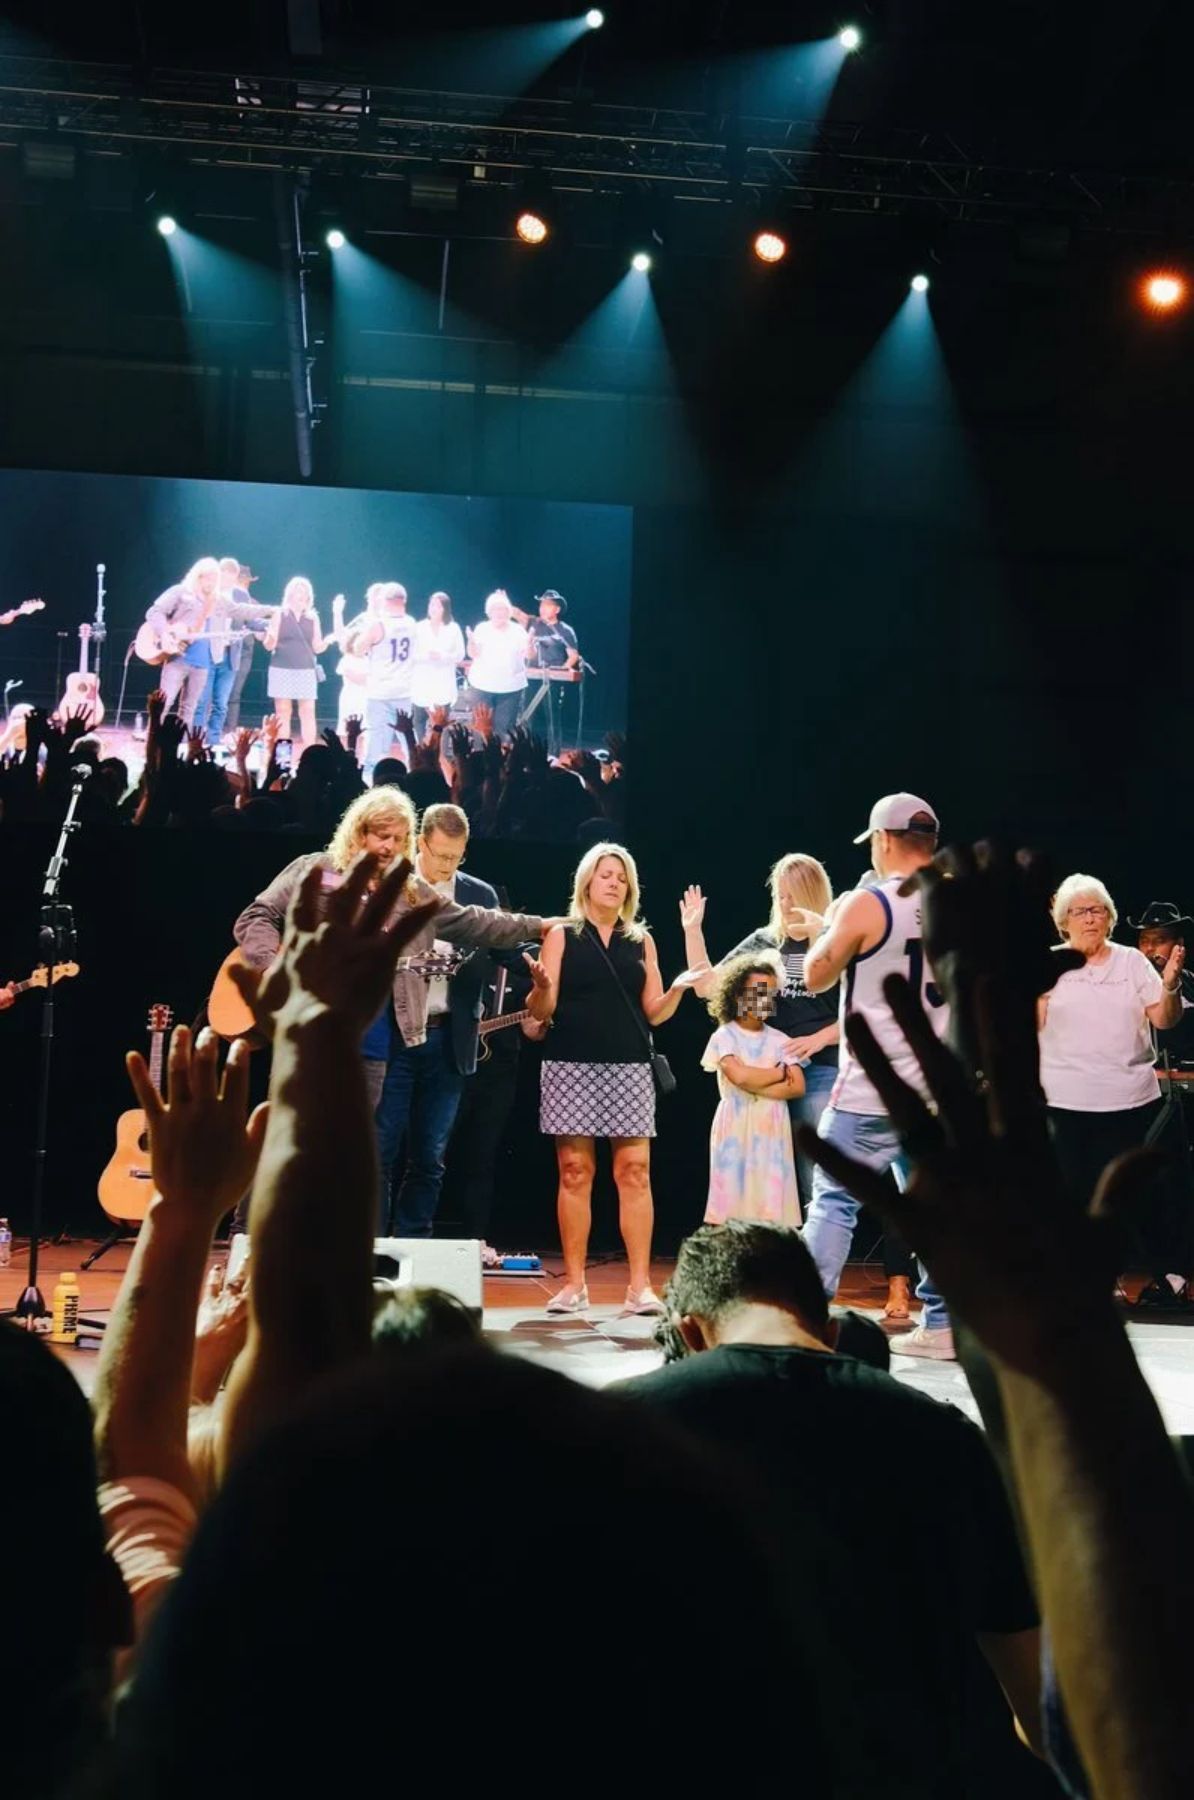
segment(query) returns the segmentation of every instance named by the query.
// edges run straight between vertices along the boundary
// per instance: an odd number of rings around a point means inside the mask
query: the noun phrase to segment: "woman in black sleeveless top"
[[[558,1209],[566,1284],[547,1306],[550,1313],[575,1313],[588,1306],[585,1271],[596,1138],[611,1139],[621,1230],[630,1266],[626,1309],[642,1314],[663,1311],[649,1283],[653,1215],[648,1142],[655,1135],[654,1090],[648,1032],[673,1014],[689,981],[663,989],[654,939],[638,919],[639,880],[632,856],[619,845],[594,845],[577,868],[568,927],[555,926],[544,940],[541,962],[546,981],[533,1002],[540,1024],[527,1034],[547,1038],[541,1076],[541,1131],[556,1138],[559,1175]]]

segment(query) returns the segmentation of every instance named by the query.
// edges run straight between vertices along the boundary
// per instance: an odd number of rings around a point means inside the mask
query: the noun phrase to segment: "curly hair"
[[[721,1024],[736,1021],[738,997],[748,977],[756,973],[764,973],[774,978],[781,988],[785,979],[783,967],[777,955],[765,952],[742,954],[717,968],[715,982],[707,997],[707,1005],[710,1015]]]
[[[374,823],[404,821],[406,828],[406,843],[401,847],[400,854],[413,858],[417,826],[414,806],[403,790],[393,786],[384,785],[368,789],[352,801],[340,819],[327,850],[333,867],[343,874],[363,848],[365,834]]]

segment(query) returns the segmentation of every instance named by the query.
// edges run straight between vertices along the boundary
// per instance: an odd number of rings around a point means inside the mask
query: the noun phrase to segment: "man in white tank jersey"
[[[805,959],[804,979],[811,993],[823,992],[841,980],[841,1020],[861,1012],[898,1076],[927,1098],[924,1076],[884,997],[883,982],[893,973],[903,974],[921,997],[937,1035],[945,1035],[949,1013],[925,963],[921,934],[919,892],[904,896],[899,890],[906,877],[930,862],[936,850],[939,822],[929,803],[907,792],[881,798],[872,809],[868,829],[853,841],[869,844],[877,882],[846,896]],[[819,1136],[871,1169],[892,1172],[902,1189],[908,1166],[894,1127],[878,1095],[849,1048],[843,1028],[838,1078],[819,1125]],[[819,1167],[803,1234],[829,1297],[833,1299],[850,1247],[859,1203]],[[918,1296],[923,1302],[922,1323],[891,1346],[896,1353],[952,1360],[953,1340],[947,1308],[922,1267]]]
[[[349,654],[367,658],[364,774],[371,781],[376,762],[389,755],[397,729],[398,713],[410,711],[412,660],[417,624],[407,613],[407,590],[399,582],[380,584],[375,611],[366,616],[349,639]],[[414,746],[404,743],[404,755],[408,763]]]

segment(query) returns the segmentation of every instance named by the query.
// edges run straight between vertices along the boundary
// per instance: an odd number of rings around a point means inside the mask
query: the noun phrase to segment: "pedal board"
[[[495,1264],[483,1267],[483,1275],[487,1277],[492,1276],[523,1278],[533,1278],[542,1276],[543,1270],[541,1259],[533,1253],[514,1253],[500,1256]]]

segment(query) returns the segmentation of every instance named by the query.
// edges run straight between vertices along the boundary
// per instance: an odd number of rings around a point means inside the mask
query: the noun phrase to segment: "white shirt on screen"
[[[486,620],[474,628],[473,635],[477,653],[470,666],[469,679],[472,688],[495,694],[503,694],[522,690],[527,686],[526,661],[530,639],[524,628],[513,623],[501,630],[496,630],[491,621]]]
[[[1155,968],[1138,949],[1110,942],[1108,959],[1063,974],[1047,998],[1045,1022],[1040,1034],[1041,1080],[1048,1105],[1078,1112],[1119,1112],[1147,1105],[1159,1097],[1152,1038],[1145,1008],[1163,999],[1163,983]]]
[[[465,659],[465,645],[460,626],[454,621],[436,627],[427,619],[418,622],[415,636],[413,664],[410,685],[410,697],[413,704],[425,709],[452,705],[457,695],[456,665]]]
[[[405,700],[410,699],[412,662],[417,622],[406,615],[395,615],[383,612],[377,616],[383,628],[383,637],[369,649],[366,694],[368,699]]]

